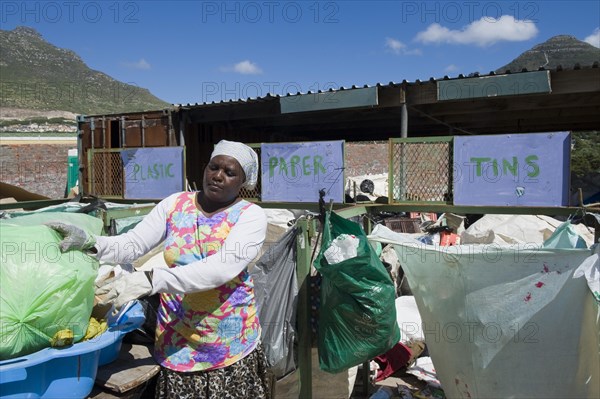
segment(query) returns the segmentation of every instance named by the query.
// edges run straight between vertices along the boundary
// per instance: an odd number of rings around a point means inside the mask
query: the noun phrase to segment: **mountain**
[[[93,114],[120,113],[160,109],[171,105],[154,96],[146,89],[120,82],[101,72],[90,69],[74,51],[59,48],[45,41],[36,30],[26,27],[18,27],[11,31],[0,30],[0,106],[4,109],[20,109],[58,111],[65,111],[77,114]]]
[[[547,69],[554,69],[560,65],[564,68],[573,68],[576,63],[583,67],[589,67],[595,62],[600,62],[600,49],[569,35],[560,35],[551,38],[545,42],[537,45],[521,54],[515,59],[506,65],[497,69],[495,73],[504,73],[509,70],[512,72],[519,72],[524,69],[532,71],[538,70],[541,66]]]

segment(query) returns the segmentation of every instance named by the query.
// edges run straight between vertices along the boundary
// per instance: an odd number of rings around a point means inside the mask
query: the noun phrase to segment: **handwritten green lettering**
[[[326,169],[322,164],[322,157],[318,155],[316,155],[313,160],[314,168],[314,172],[315,176],[319,174],[319,170],[323,171],[322,172],[322,173],[326,173]]]
[[[291,172],[293,177],[296,177],[296,171],[298,166],[299,168],[300,157],[296,155],[295,155],[290,158],[290,164]]]
[[[269,160],[269,178],[273,178],[275,169],[278,163],[278,158],[276,157],[270,157]]]
[[[282,157],[280,157],[279,160],[280,169],[280,173],[286,172],[285,173],[285,175],[288,176],[288,169],[287,164],[284,158]]]
[[[527,172],[528,178],[529,177],[533,178],[538,176],[540,172],[539,166],[535,161],[539,160],[537,155],[530,155],[525,158],[526,165],[527,164],[531,169],[531,170]]]
[[[303,162],[303,174],[307,176],[311,174],[309,161],[311,157],[307,155],[308,156],[304,156],[302,160]]]
[[[512,165],[507,159],[503,159],[503,171],[504,175],[507,175],[509,171],[512,175],[516,177],[518,172],[518,162],[517,157],[512,157]]]
[[[491,160],[491,158],[487,157],[483,157],[479,158],[471,157],[470,161],[476,163],[476,175],[478,176],[482,176],[482,163],[487,162]]]

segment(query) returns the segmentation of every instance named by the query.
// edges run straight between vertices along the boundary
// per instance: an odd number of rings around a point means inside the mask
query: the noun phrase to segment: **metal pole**
[[[105,116],[103,116],[102,119],[102,142],[101,146],[102,148],[106,148],[106,131],[105,120]]]
[[[402,105],[401,114],[401,138],[407,138],[408,122],[408,115],[406,102],[405,101]]]
[[[168,113],[168,125],[169,123],[168,130],[168,146],[172,146],[174,141],[176,141],[174,134],[172,115],[171,110],[169,110]]]
[[[297,224],[300,229],[297,239],[297,274],[299,290],[298,297],[297,317],[298,335],[298,351],[299,395],[299,399],[312,399],[312,350],[310,316],[310,275],[311,265],[310,261],[311,257],[311,238],[315,230],[315,224],[314,219],[309,220],[304,218],[298,220]]]
[[[141,146],[144,147],[145,147],[145,115],[142,115],[141,118]]]
[[[91,119],[90,117],[90,123],[91,141],[91,149],[94,149],[94,145],[95,135],[94,136],[95,124],[93,116]]]
[[[400,159],[399,172],[400,185],[399,200],[407,200],[407,193],[406,158],[405,143],[400,143]],[[401,113],[401,138],[408,138],[408,114],[406,100],[406,89],[404,85],[402,88],[402,96],[404,100],[402,104]]]
[[[126,141],[125,135],[126,137],[125,117],[123,115],[120,119],[121,129],[121,148],[125,148],[126,146]]]
[[[78,180],[77,184],[79,193],[82,196],[84,192],[83,177],[83,168],[85,164],[83,156],[83,130],[81,129],[83,122],[84,124],[85,118],[80,114],[77,118],[77,141],[78,161],[79,165],[78,166]],[[90,172],[88,169],[88,178],[90,178]]]
[[[95,133],[94,135],[95,129],[95,120],[92,116],[90,119],[91,144],[91,149],[88,153],[88,162],[89,168],[88,172],[89,186],[88,194],[92,194],[92,195],[96,194],[95,190],[96,190],[95,174],[94,170],[93,159],[94,151]]]
[[[187,115],[184,119],[183,110],[180,109],[178,113],[179,125],[179,139],[180,137],[179,145],[181,146],[185,146],[185,136],[184,138],[185,131],[184,124],[187,120]]]

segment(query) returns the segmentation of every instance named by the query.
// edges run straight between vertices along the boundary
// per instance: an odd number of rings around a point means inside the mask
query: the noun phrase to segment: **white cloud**
[[[452,64],[447,65],[444,70],[446,72],[455,72],[459,69],[456,65]]]
[[[386,40],[385,47],[391,52],[398,55],[422,55],[421,49],[414,49],[410,50],[404,43],[396,39],[387,37]]]
[[[258,65],[248,60],[243,61],[239,62],[232,66],[227,66],[218,68],[223,72],[234,72],[245,75],[251,75],[262,74],[262,69],[258,67]]]
[[[151,66],[145,59],[141,58],[141,59],[135,62],[124,62],[121,64],[128,68],[146,70],[151,69]]]
[[[400,41],[392,38],[387,37],[389,38],[386,38],[386,42],[385,46],[389,49],[396,54],[400,54],[402,50],[406,48],[406,45]]]
[[[513,17],[508,15],[504,15],[497,19],[490,17],[484,17],[464,27],[460,30],[451,30],[436,23],[432,24],[424,31],[418,33],[415,40],[425,44],[439,44],[443,43],[454,44],[474,44],[483,47],[489,46],[501,41],[523,41],[531,39],[537,35],[538,30],[534,22],[529,20],[517,20]]]
[[[583,41],[588,43],[595,47],[600,48],[600,28],[596,28],[591,35],[587,36]]]

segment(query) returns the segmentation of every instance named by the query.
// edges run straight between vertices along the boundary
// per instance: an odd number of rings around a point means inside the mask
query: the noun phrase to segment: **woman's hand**
[[[84,251],[93,248],[96,242],[94,236],[89,234],[83,230],[73,225],[56,221],[52,221],[44,224],[59,233],[63,238],[59,245],[62,252],[65,252],[74,249]]]
[[[130,301],[149,295],[152,291],[152,272],[136,271],[132,273],[122,273],[116,277],[108,280],[98,288],[97,286],[95,294],[100,305],[107,305],[112,304],[117,311]]]

